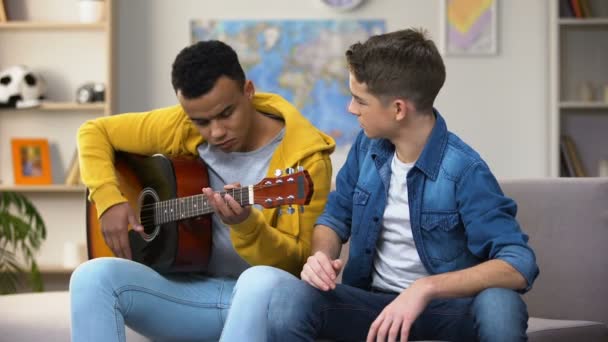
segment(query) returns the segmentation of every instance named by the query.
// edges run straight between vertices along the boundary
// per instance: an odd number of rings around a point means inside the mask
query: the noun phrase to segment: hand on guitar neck
[[[115,205],[106,210],[100,218],[101,224],[101,228],[105,242],[112,251],[114,255],[121,258],[132,259],[131,249],[130,247],[128,235],[128,226],[131,225],[134,230],[140,233],[144,232],[144,228],[140,223],[133,209],[128,202],[124,202]]]
[[[140,233],[144,233],[144,228],[140,223],[135,212],[128,202],[124,202],[110,207],[100,218],[102,231],[105,242],[112,251],[114,255],[121,258],[132,259],[132,255],[128,235],[128,226],[130,225],[136,231]],[[250,216],[251,206],[242,206],[230,195],[230,191],[241,187],[239,183],[235,183],[224,186],[225,192],[223,198],[221,193],[214,192],[211,188],[203,188],[201,192],[207,197],[208,203],[225,224],[230,225],[241,223]]]
[[[202,188],[203,193],[207,198],[209,203],[216,213],[226,225],[239,224],[248,218],[251,212],[251,206],[241,206],[230,194],[230,190],[240,189],[241,185],[239,183],[235,183],[224,186],[225,191],[224,198],[220,193],[216,193],[210,188]]]

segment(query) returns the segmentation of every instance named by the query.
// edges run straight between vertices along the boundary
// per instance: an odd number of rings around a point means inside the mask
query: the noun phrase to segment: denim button
[[[367,254],[371,254],[371,249],[367,248],[365,250],[366,255]]]
[[[376,216],[377,217],[373,217],[373,221],[376,222],[378,222],[379,218]]]

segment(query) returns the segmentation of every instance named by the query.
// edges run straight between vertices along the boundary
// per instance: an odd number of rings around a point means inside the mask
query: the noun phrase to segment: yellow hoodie
[[[259,210],[252,208],[251,215],[242,223],[231,226],[231,239],[236,250],[250,265],[268,265],[278,267],[297,276],[310,253],[313,226],[317,217],[321,214],[330,190],[332,169],[329,155],[334,151],[335,141],[317,129],[288,102],[280,96],[267,93],[257,93],[252,102],[258,111],[282,117],[285,123],[284,138],[273,154],[268,170],[268,177],[274,177],[274,170],[302,166],[309,172],[315,187],[310,204],[301,213],[298,209],[293,215],[277,215],[277,208]],[[99,216],[115,204],[128,201],[120,193],[113,165],[115,150],[147,155],[162,153],[170,156],[185,155],[198,155],[197,146],[205,141],[180,105],[142,113],[130,113],[91,120],[83,124],[78,131],[78,143],[81,177],[90,191],[89,199],[95,203]]]

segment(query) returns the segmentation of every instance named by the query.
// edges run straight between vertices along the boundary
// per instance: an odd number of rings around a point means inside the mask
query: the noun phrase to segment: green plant
[[[33,254],[39,249],[42,242],[46,237],[46,228],[41,216],[30,200],[18,193],[8,191],[0,193],[0,294],[15,293],[24,273],[22,263],[30,269],[28,279],[33,291],[42,291],[43,287],[42,279]]]

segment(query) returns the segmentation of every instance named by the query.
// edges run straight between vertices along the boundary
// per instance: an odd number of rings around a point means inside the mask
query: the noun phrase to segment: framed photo
[[[497,54],[497,26],[497,4],[498,0],[441,0],[441,32],[442,50],[445,55],[465,56],[470,55],[493,55]]]
[[[48,139],[26,139],[16,138],[11,140],[13,165],[14,176],[15,184],[23,185],[50,184],[52,183],[50,156]]]

